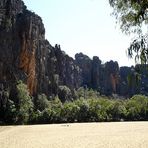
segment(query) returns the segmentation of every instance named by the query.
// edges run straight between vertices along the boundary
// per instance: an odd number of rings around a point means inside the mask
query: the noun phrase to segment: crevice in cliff
[[[119,82],[119,78],[118,74],[112,74],[111,72],[110,76],[112,87],[114,93],[117,93],[117,86]]]

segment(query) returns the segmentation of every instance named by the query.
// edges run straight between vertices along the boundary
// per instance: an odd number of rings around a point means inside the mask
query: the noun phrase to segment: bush
[[[56,96],[57,97],[53,98],[55,99],[50,102],[51,109],[50,122],[53,123],[60,123],[62,121],[61,116],[61,111],[63,107],[63,105],[60,99]]]
[[[78,99],[80,100],[75,101],[75,103],[79,108],[78,117],[77,118],[78,122],[85,122],[89,121],[89,105],[88,101],[83,99]]]
[[[15,124],[16,122],[16,112],[17,114],[16,109],[16,105],[15,107],[14,101],[13,101],[9,99],[8,99],[5,112],[4,119],[6,124]]]
[[[46,95],[44,94],[40,94],[42,95],[38,95],[36,103],[36,108],[40,110],[41,111],[42,111],[47,108],[49,107],[49,102]]]
[[[61,101],[63,102],[72,100],[72,96],[71,91],[68,87],[64,85],[65,86],[59,86],[59,88],[58,95]]]
[[[95,122],[100,121],[101,114],[100,116],[101,110],[101,106],[98,100],[94,99],[90,99],[92,100],[89,100],[89,105],[90,107],[89,112],[90,116],[89,121],[90,121],[94,122],[95,120]]]
[[[31,98],[29,94],[29,92],[27,88],[27,84],[26,86],[22,81],[19,81],[16,87],[17,94],[16,99],[17,97],[17,102],[19,103],[15,104],[16,106],[16,123],[19,124],[25,124],[27,123],[29,119],[29,115],[30,113],[33,109],[33,103]]]
[[[97,99],[100,95],[100,93],[96,91],[92,90],[94,89],[90,89],[86,88],[86,89],[82,87],[80,87],[77,91],[77,99],[83,98],[86,99]]]
[[[13,100],[9,98],[7,102],[6,107],[0,110],[1,116],[3,115],[4,120],[1,121],[10,124],[15,124],[13,123],[20,124],[33,123],[45,124],[49,123],[76,122],[86,122],[111,121],[115,121],[130,120],[128,121],[137,120],[148,120],[148,97],[140,95],[136,95],[131,98],[127,100],[111,99],[103,97],[97,96],[95,92],[91,90],[87,90],[87,95],[90,98],[85,99],[80,95],[84,91],[81,89],[77,92],[80,92],[77,94],[80,98],[71,102],[65,101],[66,97],[70,96],[70,90],[66,87],[61,86],[61,96],[63,95],[64,103],[63,104],[57,95],[54,99],[49,101],[45,94],[38,95],[36,102],[36,107],[33,111],[33,104],[32,99],[29,94],[27,87],[22,81],[19,81],[16,86],[16,96]]]
[[[128,100],[126,105],[127,111],[127,120],[148,120],[148,97],[140,95],[136,95],[134,96],[130,99]]]
[[[120,100],[112,100],[110,104],[107,109],[107,113],[109,118],[107,118],[111,121],[116,121],[125,120],[127,112],[127,110],[126,110],[124,102]]]
[[[79,106],[74,103],[76,102],[69,102],[64,104],[61,112],[62,122],[76,122],[78,118],[78,114],[80,110],[80,107]]]
[[[40,110],[36,110],[36,111],[31,112],[29,120],[30,125],[31,124],[38,124],[43,123],[42,120],[41,116],[42,118],[42,112]]]
[[[97,101],[98,105],[99,103],[100,109],[98,112],[98,117],[99,117],[98,121],[109,121],[110,120],[109,113],[108,115],[107,110],[109,106],[111,103],[112,102],[108,99],[103,98],[99,98]]]

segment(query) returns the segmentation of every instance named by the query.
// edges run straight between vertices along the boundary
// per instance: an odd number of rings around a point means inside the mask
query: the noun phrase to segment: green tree
[[[143,28],[144,24],[146,27],[148,23],[148,0],[109,0],[109,2],[111,6],[114,10],[113,13],[116,17],[120,25],[121,30],[125,33],[128,34],[134,33],[135,35],[135,39],[132,41],[130,46],[128,50],[128,54],[131,58],[135,57],[135,61],[139,61],[139,59],[141,63],[148,63],[148,33],[143,32]]]
[[[126,104],[127,114],[127,119],[130,120],[147,120],[148,118],[148,97],[140,95],[136,95],[134,96],[130,99],[128,100]]]
[[[78,122],[88,122],[89,120],[89,104],[87,100],[83,99],[78,99],[80,100],[75,101],[75,104],[79,107],[78,118]]]
[[[5,113],[4,118],[6,119],[4,119],[6,124],[14,124],[16,121],[16,107],[14,103],[14,101],[13,101],[9,99],[8,99],[5,111]]]
[[[104,98],[100,98],[99,100],[98,98],[98,103],[100,106],[100,111],[97,113],[99,113],[98,117],[99,115],[99,121],[106,121],[110,120],[109,114],[107,114],[107,110],[109,106],[111,103],[112,102],[108,99]]]
[[[50,117],[50,122],[53,123],[60,123],[61,121],[61,113],[63,106],[63,105],[60,99],[56,96],[50,103],[51,108]]]
[[[77,95],[78,99],[82,98],[87,99],[91,99],[98,98],[100,95],[100,93],[92,89],[88,89],[88,88],[85,89],[84,87],[80,87],[77,91]]]
[[[36,103],[36,108],[40,110],[41,111],[45,110],[44,109],[49,107],[49,102],[46,95],[45,94],[42,94],[38,95],[38,97]]]
[[[16,119],[17,117],[16,122],[19,124],[25,124],[27,123],[29,119],[29,115],[31,112],[33,108],[33,103],[31,97],[30,97],[28,89],[27,90],[27,85],[25,84],[21,81],[19,81],[16,86],[17,96],[16,95],[17,101],[15,101],[19,103],[15,104],[16,106]]]
[[[111,104],[107,107],[107,113],[110,118],[110,120],[116,121],[120,121],[121,119],[125,119],[126,117],[127,112],[125,106],[124,102],[120,100],[113,100],[109,103]]]
[[[90,121],[100,121],[101,119],[101,109],[102,107],[97,99],[90,99],[89,102],[90,109],[89,110],[90,117]]]
[[[62,120],[64,122],[73,122],[77,121],[78,117],[78,114],[80,110],[80,107],[79,106],[74,103],[76,102],[66,102],[63,106],[61,114]]]
[[[63,102],[67,101],[72,100],[72,95],[71,91],[67,86],[63,85],[61,86],[59,86],[58,95],[61,101]]]
[[[83,91],[85,91],[83,87],[80,87],[77,91],[77,95],[78,99],[83,98],[84,98],[84,93],[87,93]]]

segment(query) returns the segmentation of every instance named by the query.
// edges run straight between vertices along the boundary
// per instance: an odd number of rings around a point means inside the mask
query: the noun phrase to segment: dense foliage
[[[67,100],[74,100],[72,101],[64,101],[65,97],[60,100],[58,96],[49,99],[45,94],[38,95],[36,99],[35,97],[33,102],[32,98],[29,95],[26,85],[21,82],[17,82],[16,88],[17,98],[9,98],[3,111],[3,117],[0,121],[4,124],[38,124],[57,123],[82,122],[117,121],[131,121],[144,120],[148,120],[148,96],[136,95],[129,99],[122,99],[108,98],[104,96],[100,96],[98,92],[89,89],[79,88],[75,93],[76,99],[71,98]],[[70,89],[62,86],[62,91],[66,92],[66,98],[67,96],[67,91],[64,89],[68,90],[68,97],[70,93]]]
[[[8,124],[27,124],[29,120],[30,116],[33,111],[33,104],[32,99],[29,94],[29,92],[27,88],[27,84],[26,86],[22,81],[18,81],[14,90],[12,91],[15,91],[15,96],[11,96],[11,92],[9,97],[9,92],[6,93],[8,93],[8,97],[6,103],[0,109],[0,113],[3,113],[0,116],[3,119],[0,119],[1,120],[5,123]]]
[[[131,57],[135,57],[135,61],[139,61],[140,59],[141,63],[148,63],[148,32],[145,30],[148,28],[146,28],[148,24],[148,0],[109,0],[110,5],[112,6],[114,10],[113,14],[115,15],[117,20],[118,20],[120,27],[123,32],[128,33],[128,34],[133,33],[136,35],[131,44],[128,50],[128,55]],[[145,27],[146,29],[144,29]]]
[[[131,98],[126,100],[124,100],[114,99],[102,97],[94,98],[89,99],[89,98],[85,99],[81,97],[80,99],[75,100],[71,102],[67,102],[63,103],[60,101],[58,97],[50,101],[49,102],[49,106],[42,111],[36,110],[38,111],[34,112],[34,117],[36,117],[32,119],[31,123],[58,123],[79,122],[88,122],[109,121],[133,121],[144,120],[148,120],[148,97],[140,95],[136,95]]]

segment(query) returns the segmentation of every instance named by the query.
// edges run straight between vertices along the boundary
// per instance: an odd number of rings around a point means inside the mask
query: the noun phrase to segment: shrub
[[[59,86],[59,90],[58,95],[61,101],[64,102],[70,100],[72,100],[72,96],[71,91],[68,87],[64,85],[65,86]]]
[[[101,116],[100,115],[101,110],[101,106],[98,101],[99,100],[93,99],[89,100],[89,102],[90,110],[89,108],[90,119],[89,120],[93,122],[93,121],[97,121],[95,122],[99,121]]]
[[[45,94],[42,94],[38,95],[36,103],[36,108],[40,110],[41,111],[42,111],[47,108],[49,107],[49,102],[46,95]]]
[[[124,102],[120,100],[112,100],[110,103],[110,104],[107,109],[107,113],[109,118],[109,120],[116,121],[125,120],[127,112],[127,110],[126,110]]]
[[[83,99],[78,99],[80,100],[75,101],[75,104],[80,108],[78,113],[78,117],[77,118],[78,122],[85,122],[89,121],[89,105],[88,101]]]
[[[89,88],[83,89],[85,88],[81,87],[77,90],[77,95],[78,99],[82,98],[87,99],[95,99],[93,98],[97,99],[100,95],[100,93],[96,91],[95,91],[92,89],[87,89]]]
[[[13,101],[9,99],[8,99],[5,112],[4,119],[6,124],[15,124],[16,122],[16,107],[14,103],[14,101]]]
[[[62,120],[64,122],[76,122],[78,118],[78,114],[80,110],[80,107],[79,106],[74,103],[76,102],[67,102],[69,103],[65,103],[63,106],[61,114]]]
[[[16,96],[18,104],[16,104],[16,122],[19,124],[26,124],[29,118],[29,115],[33,108],[33,103],[31,98],[29,94],[29,92],[27,88],[27,84],[26,86],[22,81],[19,81],[16,87],[17,91],[16,89],[17,93],[17,96]]]
[[[53,98],[55,99],[50,102],[51,109],[50,122],[53,123],[60,123],[62,119],[61,118],[61,111],[63,107],[63,105],[60,99],[56,96],[57,97]]]
[[[127,111],[127,119],[130,120],[147,120],[148,118],[148,97],[140,95],[136,95],[134,96],[130,99],[128,100],[126,105]]]

